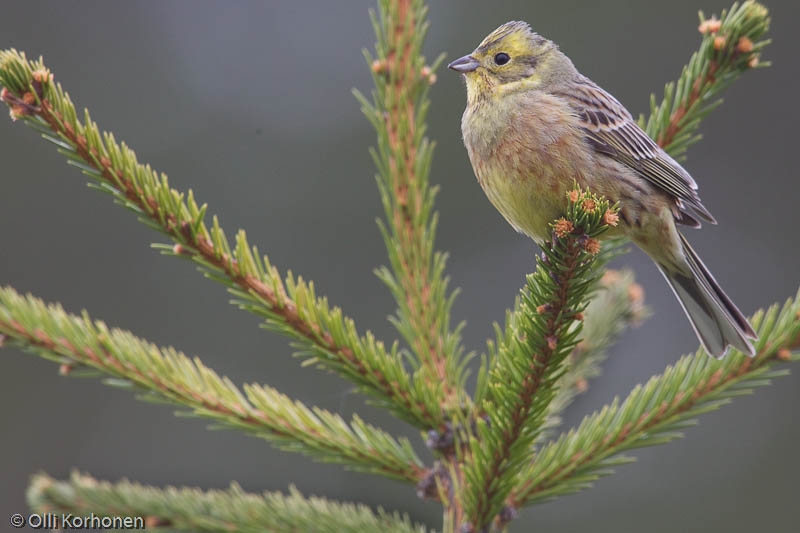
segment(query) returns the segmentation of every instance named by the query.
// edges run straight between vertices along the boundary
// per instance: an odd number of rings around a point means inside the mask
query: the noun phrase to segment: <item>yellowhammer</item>
[[[730,300],[675,225],[700,226],[700,221],[716,222],[700,201],[694,179],[637,125],[628,111],[611,95],[577,71],[568,57],[552,42],[533,32],[526,22],[508,22],[493,32],[470,54],[447,65],[466,77],[467,106],[462,119],[462,134],[475,174],[488,198],[512,226],[541,244],[550,236],[549,223],[561,215],[566,205],[566,193],[575,183],[620,204],[618,232],[623,232],[653,259],[669,283],[708,354],[723,357],[729,345],[751,356],[756,352],[750,340],[757,338],[746,318]]]

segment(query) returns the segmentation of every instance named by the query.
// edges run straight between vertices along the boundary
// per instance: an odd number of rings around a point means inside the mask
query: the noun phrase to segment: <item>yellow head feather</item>
[[[534,32],[526,22],[513,21],[502,25],[487,36],[472,53],[459,61],[469,58],[471,62],[468,67],[455,68],[464,74],[467,81],[468,101],[477,102],[514,91],[535,88],[550,77],[550,70],[563,65],[573,68],[567,57],[560,53],[554,43]],[[455,61],[451,66],[458,66]]]
[[[533,31],[528,23],[521,21],[511,21],[502,25],[489,34],[480,44],[475,52],[482,51],[487,51],[498,47],[502,48],[509,54],[513,53],[521,54],[532,51],[531,49],[549,42],[545,39]]]

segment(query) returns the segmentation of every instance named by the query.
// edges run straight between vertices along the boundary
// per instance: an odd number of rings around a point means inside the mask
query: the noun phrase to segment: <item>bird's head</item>
[[[514,21],[502,25],[487,36],[473,52],[450,63],[447,67],[465,76],[469,102],[477,101],[512,91],[537,88],[551,79],[556,69],[567,59],[553,42],[535,33],[526,22]]]

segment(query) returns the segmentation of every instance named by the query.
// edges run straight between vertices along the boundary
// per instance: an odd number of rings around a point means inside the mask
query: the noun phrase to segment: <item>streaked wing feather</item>
[[[643,177],[675,198],[678,207],[685,219],[680,221],[690,225],[699,225],[687,208],[704,220],[715,224],[714,218],[702,204],[697,193],[697,184],[689,174],[667,154],[637,125],[628,111],[612,96],[587,78],[583,77],[560,94],[572,103],[577,115],[583,121],[583,128],[591,145],[599,152],[611,157],[633,169]]]

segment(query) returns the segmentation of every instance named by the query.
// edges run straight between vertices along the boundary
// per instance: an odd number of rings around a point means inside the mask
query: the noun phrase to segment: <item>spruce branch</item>
[[[657,143],[674,157],[679,158],[684,155],[688,147],[701,138],[697,131],[702,120],[712,111],[722,103],[721,92],[746,71],[767,66],[768,63],[760,61],[761,52],[771,41],[763,38],[769,28],[770,20],[768,10],[762,5],[752,0],[748,0],[740,4],[735,2],[729,10],[723,11],[719,19],[713,16],[707,20],[701,11],[699,30],[703,37],[699,50],[693,54],[678,80],[665,85],[663,101],[657,105],[655,95],[651,95],[651,112],[647,122],[640,116],[639,123]]]
[[[789,300],[782,307],[775,305],[754,315],[751,321],[759,336],[756,358],[751,359],[738,352],[731,353],[721,360],[712,359],[701,348],[695,355],[686,355],[660,375],[633,389],[624,402],[615,401],[587,418],[578,426],[542,448],[519,476],[520,483],[511,494],[507,504],[516,507],[537,503],[553,497],[583,490],[598,478],[611,473],[611,467],[634,460],[622,453],[633,449],[666,443],[683,436],[680,431],[695,424],[697,415],[717,409],[739,396],[751,394],[754,388],[769,384],[771,379],[788,374],[788,369],[776,368],[780,362],[800,359],[800,355],[791,353],[800,349],[800,291],[794,300]]]
[[[207,205],[198,205],[191,190],[185,194],[170,187],[166,176],[137,161],[135,153],[124,144],[118,144],[111,133],[101,133],[86,111],[83,123],[78,119],[74,105],[41,61],[29,61],[19,51],[0,51],[0,83],[3,87],[0,99],[8,105],[13,119],[22,119],[29,125],[42,132],[43,137],[57,145],[68,161],[94,180],[94,187],[113,196],[116,201],[133,211],[143,223],[165,234],[175,242],[173,246],[156,245],[165,253],[192,259],[206,276],[223,284],[235,297],[234,304],[265,318],[267,328],[279,331],[296,340],[301,355],[325,369],[336,372],[355,382],[359,389],[398,416],[419,427],[427,428],[439,426],[443,418],[436,397],[411,379],[396,346],[388,349],[370,333],[363,335],[358,332],[353,321],[338,308],[331,308],[326,299],[316,296],[313,284],[290,274],[283,280],[277,269],[248,242],[244,230],[238,230],[233,248],[215,216],[209,229],[205,221]]]
[[[391,320],[416,354],[419,379],[423,379],[446,407],[458,407],[463,400],[464,365],[459,327],[450,331],[450,313],[456,292],[448,292],[448,278],[444,275],[446,255],[433,249],[438,215],[433,210],[436,188],[429,186],[429,175],[434,146],[425,136],[429,86],[435,81],[435,71],[442,58],[427,66],[421,50],[428,27],[427,10],[422,0],[380,0],[378,14],[371,13],[377,39],[375,57],[365,50],[365,56],[372,72],[375,85],[371,101],[359,92],[355,92],[364,113],[373,125],[378,135],[378,147],[370,151],[378,170],[377,180],[387,222],[378,221],[389,256],[391,269],[384,267],[377,270],[378,277],[388,286],[398,305],[397,315]]]
[[[544,426],[545,431],[539,437],[539,441],[549,435],[549,430],[560,425],[560,416],[578,395],[586,391],[589,380],[601,375],[601,365],[606,359],[608,349],[626,329],[641,322],[650,312],[644,305],[644,293],[642,287],[635,282],[632,272],[626,270],[620,271],[608,269],[600,280],[600,287],[585,311],[582,339],[575,347],[566,360],[567,370],[559,381],[559,387],[548,408],[547,420]]]
[[[303,453],[319,460],[345,464],[355,470],[367,471],[416,484],[424,473],[420,462],[407,439],[396,440],[385,432],[366,423],[356,416],[349,425],[340,416],[319,408],[310,408],[270,387],[254,384],[245,385],[242,391],[225,377],[221,377],[196,358],[192,359],[171,348],[159,348],[119,329],[111,329],[102,322],[92,320],[85,311],[81,317],[68,314],[59,305],[48,305],[33,296],[23,296],[9,288],[0,288],[0,333],[8,344],[15,344],[61,364],[61,374],[78,375],[97,373],[110,377],[107,384],[146,391],[145,399],[172,403],[190,409],[193,415],[211,419],[215,424],[244,431],[272,442],[280,448]]]
[[[267,492],[260,494],[247,493],[238,484],[232,483],[229,489],[204,491],[194,488],[157,488],[123,480],[114,484],[74,472],[67,481],[59,481],[45,474],[38,474],[33,477],[27,492],[28,503],[36,513],[54,513],[60,518],[62,513],[78,516],[117,517],[141,518],[145,529],[159,531],[198,531],[209,532],[226,531],[249,532],[280,531],[350,532],[381,531],[396,533],[423,533],[427,530],[421,525],[412,524],[408,516],[387,512],[380,508],[375,512],[360,504],[339,503],[316,497],[305,498],[295,487],[290,487],[289,493]]]
[[[493,357],[495,362],[480,388],[485,390],[480,408],[483,415],[477,422],[475,432],[468,442],[468,454],[463,469],[464,484],[463,505],[467,523],[472,530],[482,530],[499,514],[521,468],[531,457],[533,442],[543,429],[549,405],[555,396],[557,380],[564,374],[564,361],[577,343],[589,295],[598,277],[597,258],[600,248],[598,238],[611,224],[616,225],[618,218],[608,202],[589,192],[576,189],[568,193],[566,216],[552,224],[552,241],[545,244],[535,272],[528,276],[527,284],[521,295],[519,308],[512,331],[501,332]]]

